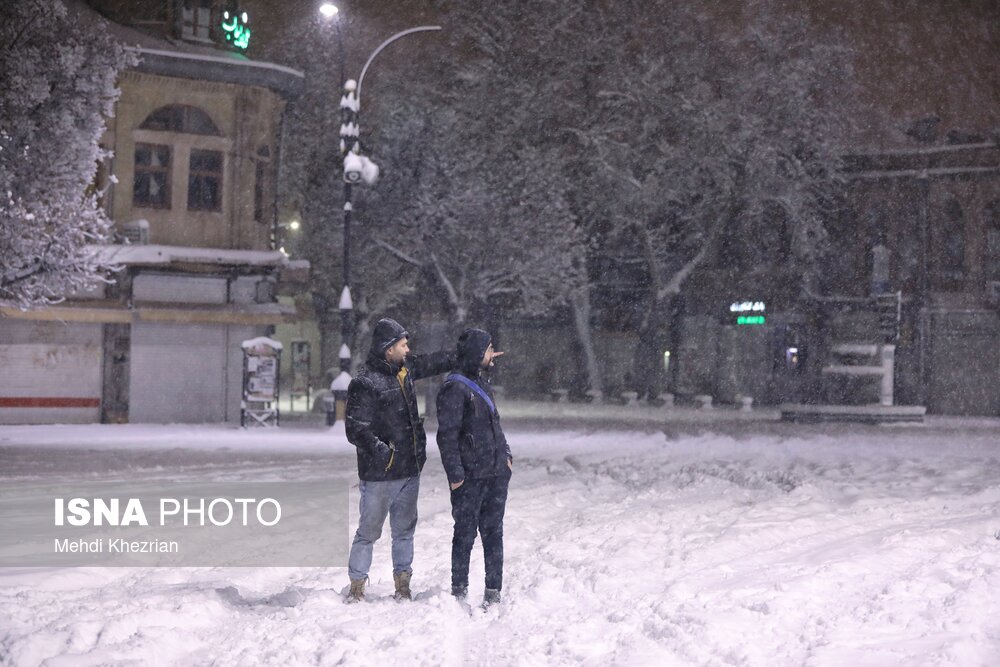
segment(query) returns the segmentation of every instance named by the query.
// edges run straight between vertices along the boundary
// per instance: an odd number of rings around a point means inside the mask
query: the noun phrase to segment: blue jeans
[[[403,479],[384,481],[360,481],[360,514],[359,525],[353,541],[349,559],[349,578],[355,580],[367,577],[372,559],[373,544],[380,538],[387,514],[389,516],[392,545],[393,573],[410,572],[413,558],[413,538],[417,521],[417,504],[419,488],[419,475]]]

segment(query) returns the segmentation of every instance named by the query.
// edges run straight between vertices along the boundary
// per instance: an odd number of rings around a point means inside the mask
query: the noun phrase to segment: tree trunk
[[[639,338],[634,356],[632,370],[634,389],[640,396],[656,394],[661,383],[658,379],[663,377],[663,360],[659,357],[667,348],[670,336],[666,327],[668,320],[664,315],[672,311],[685,283],[706,258],[724,226],[717,221],[710,228],[697,253],[665,281],[653,255],[650,236],[640,227],[646,251],[646,260],[653,280],[649,308],[640,327]],[[738,219],[745,207],[742,200],[737,199],[731,206],[724,219],[728,221]]]
[[[436,257],[432,253],[430,261],[420,267],[424,279],[441,301],[442,308],[447,315],[449,322],[461,331],[468,317],[468,310],[455,288],[453,283],[441,268]]]
[[[671,299],[661,299],[653,295],[650,300],[649,309],[638,332],[638,339],[633,356],[632,373],[632,389],[638,393],[640,398],[657,396],[663,386],[664,369],[662,356],[667,347],[668,336],[666,319],[664,315],[669,307]]]
[[[588,381],[588,389],[595,390],[601,390],[603,385],[592,338],[591,321],[591,304],[588,286],[584,286],[574,292],[571,298],[571,305],[573,313],[573,319],[577,337],[583,351]]]

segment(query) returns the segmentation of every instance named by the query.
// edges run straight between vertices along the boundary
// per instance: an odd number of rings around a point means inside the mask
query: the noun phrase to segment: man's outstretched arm
[[[409,358],[407,364],[411,377],[415,380],[447,372],[455,369],[457,364],[455,352],[446,351],[440,351],[421,355],[414,355]]]

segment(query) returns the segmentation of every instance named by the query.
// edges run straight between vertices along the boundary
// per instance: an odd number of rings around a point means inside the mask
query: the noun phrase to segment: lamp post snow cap
[[[348,286],[344,286],[340,299],[339,306],[339,310],[353,310],[353,304],[351,295],[350,290]]]
[[[333,392],[347,391],[349,387],[352,377],[347,371],[343,371],[332,381],[330,388]]]

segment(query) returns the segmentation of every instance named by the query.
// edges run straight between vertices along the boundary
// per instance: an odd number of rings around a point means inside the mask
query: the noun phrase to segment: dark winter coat
[[[414,380],[448,371],[455,367],[455,357],[451,353],[441,352],[407,358],[403,367],[391,365],[384,358],[385,351],[408,333],[394,320],[381,320],[375,328],[372,345],[366,362],[349,384],[346,411],[346,432],[349,442],[356,446],[359,478],[366,481],[381,481],[399,479],[418,475],[426,460],[426,434],[418,411]],[[405,368],[406,372],[400,382],[400,373]]]
[[[513,457],[502,429],[498,412],[490,409],[489,404],[471,388],[450,375],[445,381],[437,397],[438,426],[437,440],[448,481],[453,484],[466,479],[481,479],[508,474],[507,461]],[[469,328],[459,339],[457,355],[458,373],[472,381],[495,402],[492,388],[481,374],[480,366],[483,356],[491,341],[488,332]]]

